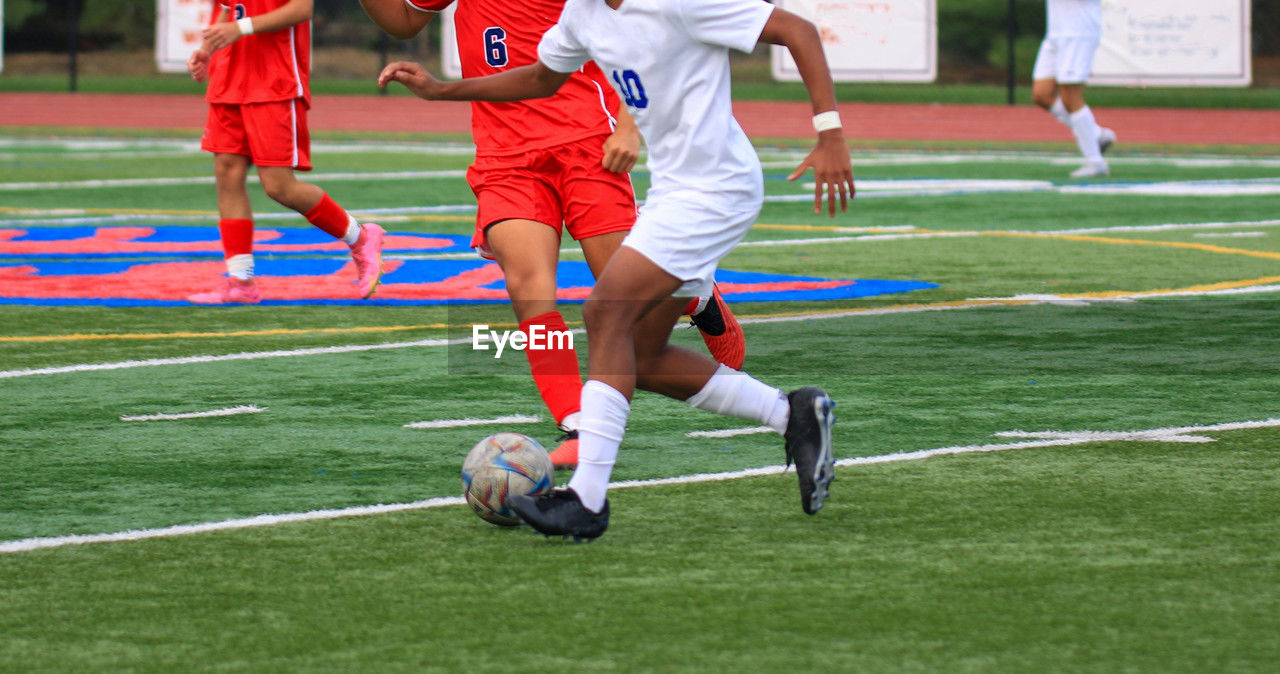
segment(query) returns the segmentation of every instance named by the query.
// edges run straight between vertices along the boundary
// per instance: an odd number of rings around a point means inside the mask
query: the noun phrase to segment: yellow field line
[[[1280,253],[1276,252],[1258,251],[1198,243],[1133,239],[1125,239],[1082,235],[1024,232],[993,231],[980,233],[985,236],[1000,236],[1049,239],[1127,245],[1140,245],[1175,248],[1225,254],[1239,255],[1269,259],[1280,259]]]

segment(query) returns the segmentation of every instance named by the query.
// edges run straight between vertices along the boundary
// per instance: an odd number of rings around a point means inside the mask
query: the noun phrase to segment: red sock
[[[253,250],[254,223],[253,219],[242,219],[222,218],[218,223],[220,237],[224,252],[224,260],[237,255],[252,254]]]
[[[572,413],[579,411],[582,383],[576,351],[572,348],[564,348],[537,350],[525,348],[525,353],[529,361],[532,375],[541,396],[558,424]],[[534,325],[544,326],[538,341],[544,344],[548,342],[547,333],[569,331],[559,311],[552,311],[521,322],[519,328],[528,337],[530,327]]]
[[[346,211],[332,199],[327,193],[323,193],[322,197],[318,204],[303,215],[311,223],[335,238],[340,239],[344,237],[350,224],[350,217]]]
[[[692,316],[697,309],[698,303],[700,302],[700,298],[694,297],[688,303],[683,311],[683,315]]]

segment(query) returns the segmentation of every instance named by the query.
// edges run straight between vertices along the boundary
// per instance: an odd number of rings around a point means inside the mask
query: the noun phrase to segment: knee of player
[[[246,168],[238,163],[233,161],[227,161],[219,160],[214,162],[214,171],[215,179],[220,183],[242,183],[246,180],[247,174]]]
[[[504,267],[505,284],[509,294],[514,301],[527,300],[535,300],[555,297],[556,281],[555,263],[553,260],[550,264],[526,266],[517,269]]]
[[[614,333],[621,334],[629,333],[634,325],[635,319],[626,312],[628,302],[613,300],[601,300],[593,295],[587,299],[583,306],[583,320],[589,335],[603,336]]]
[[[291,185],[288,181],[269,179],[262,176],[261,183],[262,187],[267,196],[276,201],[283,204],[288,200],[289,190]]]

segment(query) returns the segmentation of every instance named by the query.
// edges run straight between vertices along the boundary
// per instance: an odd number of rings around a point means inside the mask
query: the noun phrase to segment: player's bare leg
[[[493,224],[486,229],[485,239],[503,270],[508,294],[521,329],[526,332],[537,324],[548,331],[568,330],[556,304],[556,273],[559,257],[560,235],[556,229],[533,220],[511,219]],[[570,348],[538,351],[525,350],[532,375],[541,397],[564,434],[550,455],[557,468],[571,468],[577,464],[578,447],[577,424],[582,382],[576,350]],[[602,269],[625,236],[625,231],[583,239],[582,245],[594,274]]]
[[[252,246],[254,227],[252,212],[246,185],[249,158],[243,155],[224,153],[214,153],[214,172],[219,218],[219,234],[228,276],[212,290],[191,295],[186,299],[197,304],[252,304],[260,301],[260,295],[253,277],[253,263]]]
[[[358,295],[367,299],[375,291],[382,275],[382,246],[385,230],[375,223],[360,223],[317,186],[298,180],[292,168],[284,166],[257,166],[258,172],[264,190],[268,196],[277,202],[298,212],[314,225],[350,247],[357,274]]]
[[[685,401],[701,409],[758,420],[785,434],[787,461],[797,463],[803,509],[811,514],[821,508],[834,473],[830,431],[832,421],[830,397],[818,389],[802,389],[788,395],[693,351],[669,344],[669,335],[688,300],[671,296],[684,284],[635,250],[622,246],[610,261],[583,309],[590,344],[588,381],[583,388],[578,466],[566,489],[556,490],[537,498],[513,497],[512,506],[523,519],[544,534],[590,539],[600,536],[607,527],[609,509],[606,493],[636,386]]]

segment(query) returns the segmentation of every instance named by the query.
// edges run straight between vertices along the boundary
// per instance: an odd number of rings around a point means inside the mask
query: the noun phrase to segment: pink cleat
[[[358,291],[362,299],[367,299],[374,293],[380,281],[382,273],[382,246],[385,230],[377,224],[369,223],[361,225],[361,232],[356,242],[351,249],[358,275]]]
[[[194,294],[188,297],[188,301],[199,304],[257,304],[261,298],[254,279],[243,280],[232,277],[228,277],[222,286],[206,292]]]

